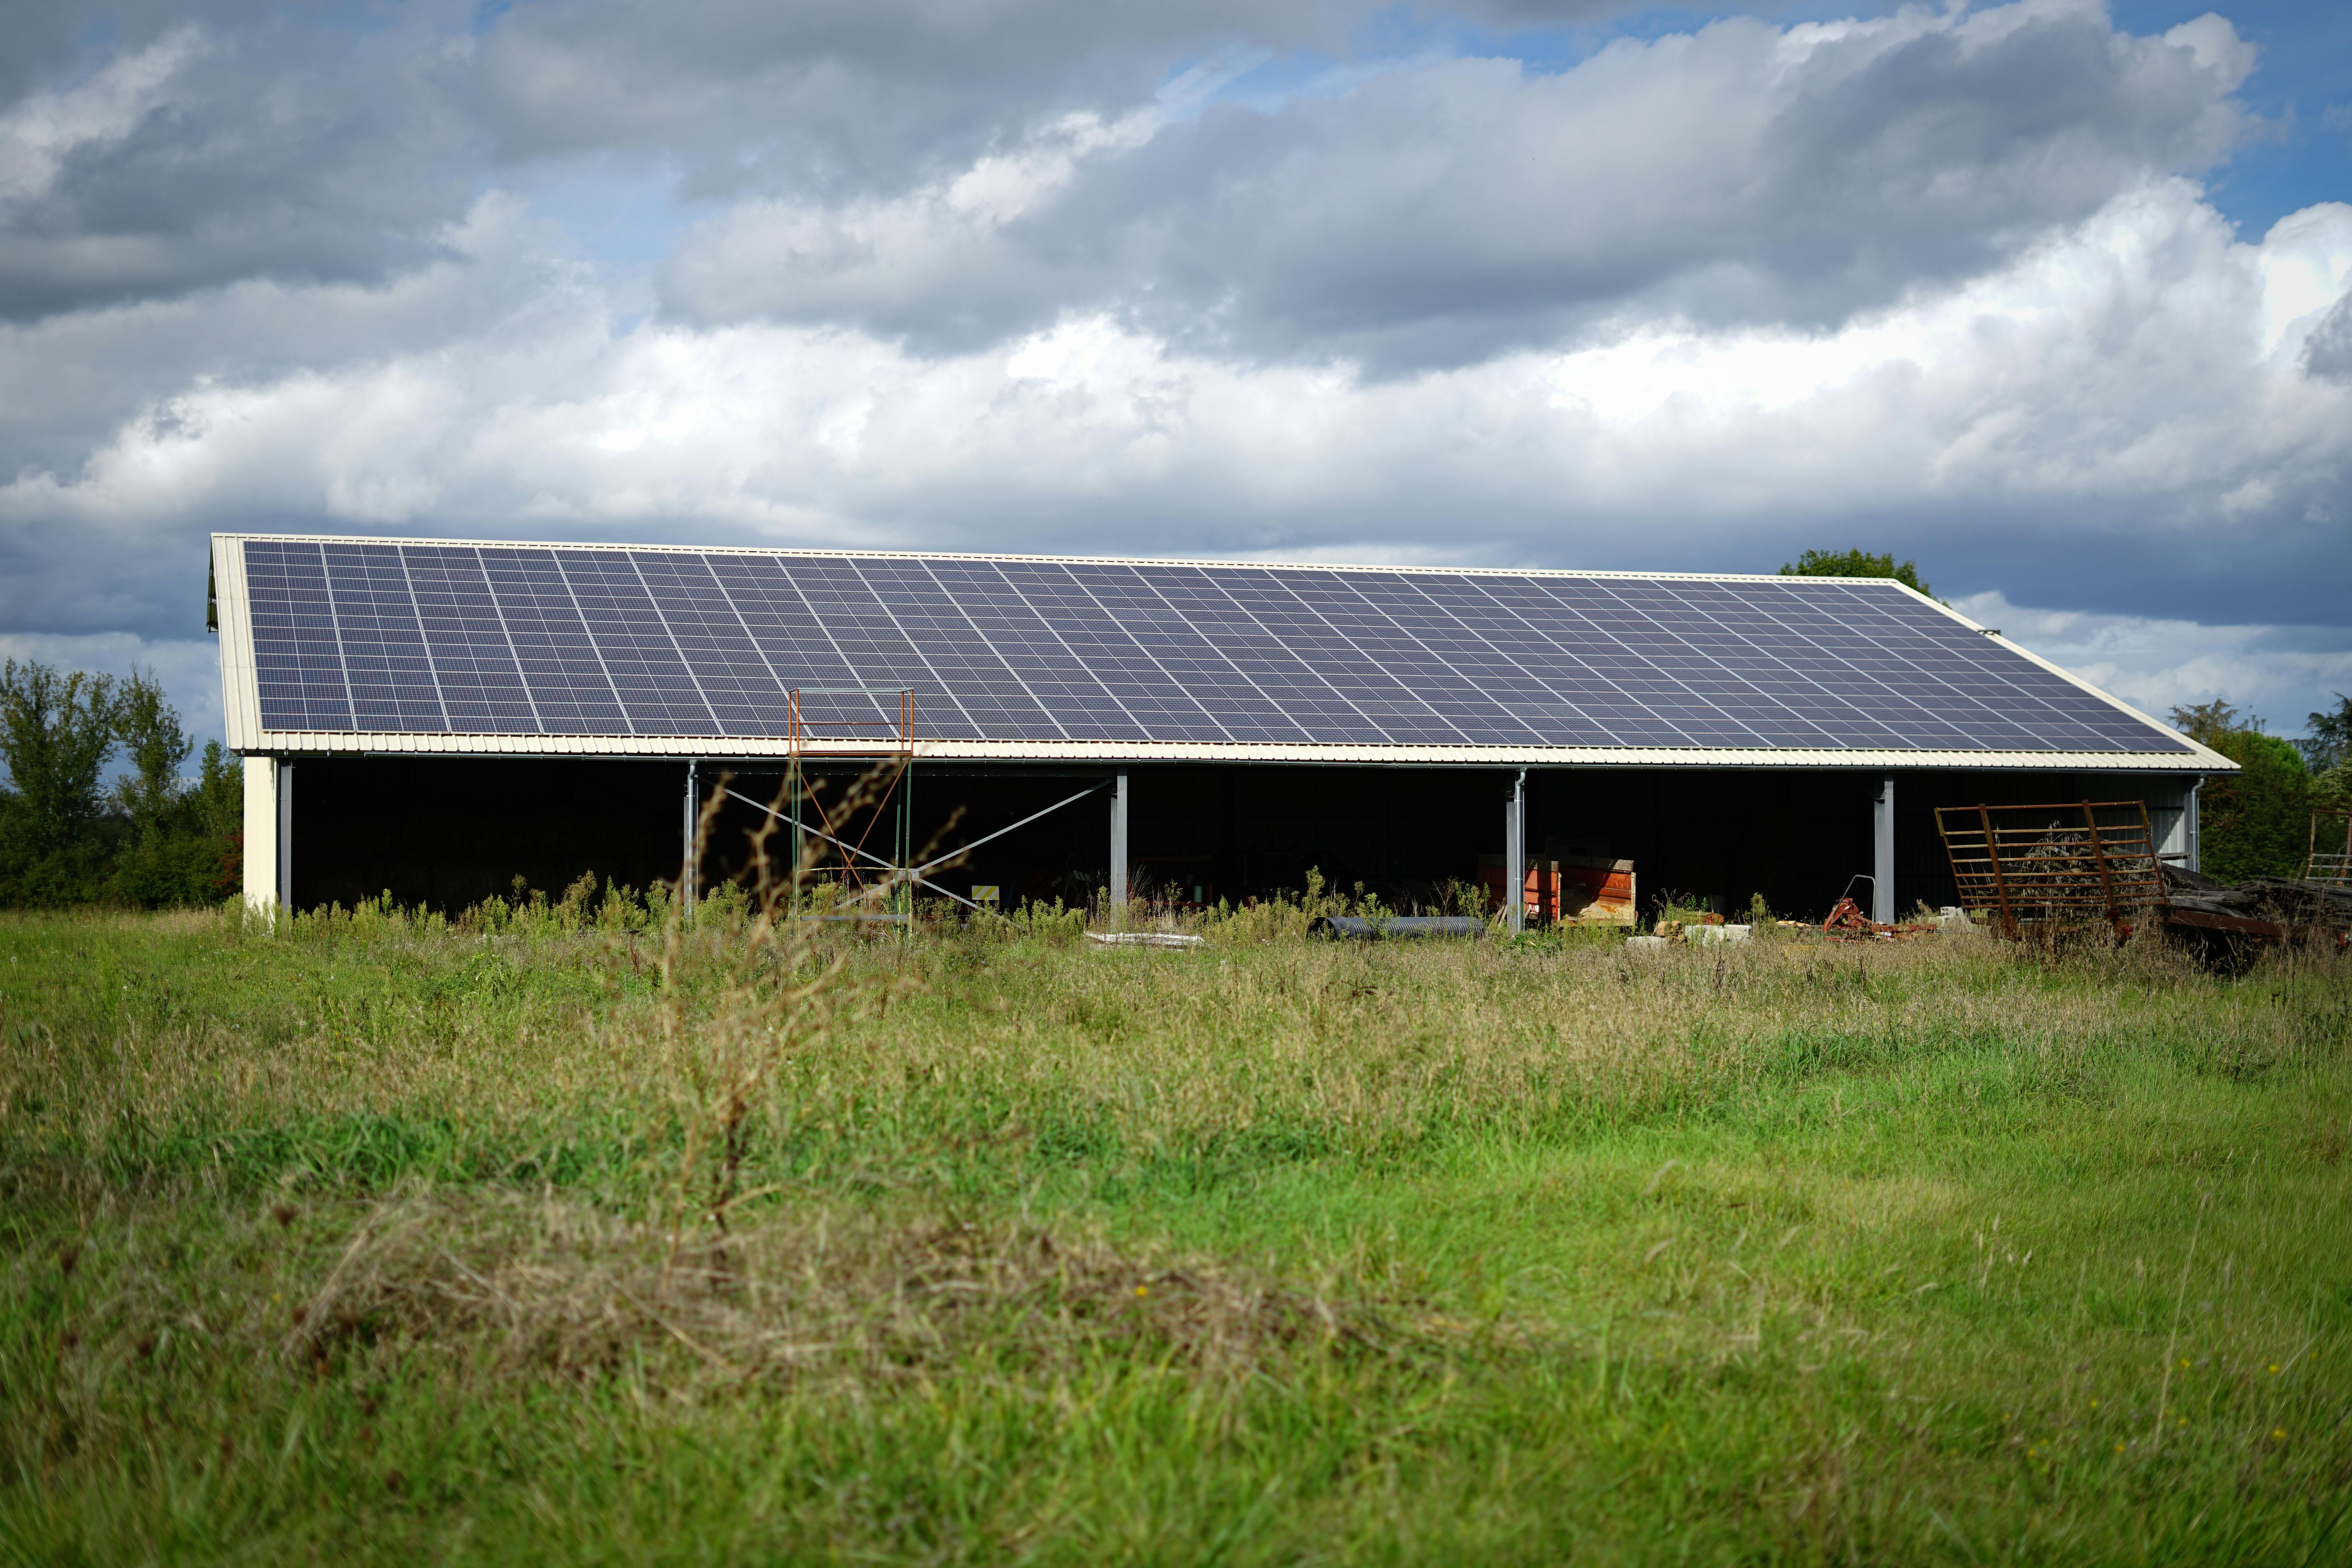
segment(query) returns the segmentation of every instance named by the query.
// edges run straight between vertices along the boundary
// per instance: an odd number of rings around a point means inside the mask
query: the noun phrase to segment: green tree
[[[105,766],[117,743],[117,697],[112,678],[77,671],[66,674],[40,662],[7,660],[0,669],[0,747],[21,813],[22,827],[44,848],[71,842],[99,819],[104,805],[100,786]]]
[[[2302,749],[2290,740],[2265,732],[2261,721],[2218,698],[2207,703],[2175,707],[2169,713],[2175,728],[2240,765],[2240,773],[2208,779],[2200,800],[2200,869],[2225,883],[2260,875],[2292,877],[2300,873],[2307,846],[2312,783]]]
[[[1897,563],[1892,554],[1872,554],[1856,548],[1840,552],[1806,550],[1795,563],[1783,563],[1777,574],[1836,577],[1893,579],[1928,597],[1934,596],[1911,560]]]
[[[181,775],[193,746],[153,673],[134,668],[125,680],[9,660],[0,670],[0,753],[7,764],[9,787],[0,791],[0,904],[62,905],[100,901],[152,908],[205,902],[234,893],[241,866],[242,766],[215,742],[208,744],[194,787]],[[130,766],[110,791],[104,787],[107,767],[119,749]]]
[[[2176,729],[2191,739],[2212,749],[2219,750],[2222,738],[2239,731],[2239,710],[2219,697],[2204,704],[2177,705],[2170,710],[2169,717]]]
[[[218,741],[206,742],[200,762],[198,782],[189,802],[198,831],[215,840],[241,839],[243,826],[243,760],[227,752]]]
[[[103,877],[110,837],[101,786],[105,767],[116,746],[116,686],[109,677],[61,672],[44,663],[10,660],[0,666],[0,758],[6,765],[10,787],[0,802],[0,902],[52,905],[83,902],[93,896]]]
[[[142,672],[136,666],[116,694],[116,732],[133,770],[117,781],[113,798],[116,805],[142,835],[162,830],[184,791],[180,771],[193,750],[175,710],[170,706],[152,671]]]
[[[2352,759],[2352,700],[2338,692],[2336,708],[2332,711],[2315,711],[2309,714],[2305,738],[2296,742],[2314,774],[2337,768]]]

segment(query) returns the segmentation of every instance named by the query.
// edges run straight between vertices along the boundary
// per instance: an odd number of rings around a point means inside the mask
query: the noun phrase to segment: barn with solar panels
[[[1405,908],[1452,883],[1535,889],[1549,868],[1559,918],[1603,884],[1735,908],[1759,892],[1780,911],[1820,913],[1851,886],[1878,918],[1953,898],[1934,809],[1961,802],[2141,801],[2170,860],[2195,865],[2197,784],[2231,763],[1933,600],[1888,580],[224,535],[213,539],[211,622],[220,636],[228,746],[247,757],[246,895],[254,904],[304,908],[379,896],[457,909],[512,886],[561,889],[585,872],[625,885],[739,874],[741,842],[789,773],[835,788],[880,760],[895,773],[887,828],[824,817],[821,786],[802,826],[836,843],[852,873],[962,851],[923,875],[923,893],[947,901],[1207,904],[1302,888],[1310,869]],[[692,807],[725,777],[719,826],[690,866]]]

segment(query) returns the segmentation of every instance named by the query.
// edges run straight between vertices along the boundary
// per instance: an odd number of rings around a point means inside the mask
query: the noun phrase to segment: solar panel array
[[[913,689],[922,739],[984,741],[2149,752],[2186,751],[2184,743],[1883,582],[1797,577],[1730,580],[1412,573],[1367,568],[760,553],[257,539],[243,542],[262,727],[267,731],[529,735],[782,738],[791,688]],[[887,719],[880,703],[841,695],[807,700],[817,724]]]

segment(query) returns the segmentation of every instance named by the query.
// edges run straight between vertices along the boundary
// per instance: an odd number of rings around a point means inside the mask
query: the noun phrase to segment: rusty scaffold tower
[[[890,903],[886,917],[904,923],[911,911],[914,829],[911,804],[916,743],[915,694],[912,688],[825,686],[788,690],[787,813],[794,867],[803,865],[805,837],[814,835],[839,854],[848,898],[855,901],[885,893]],[[850,837],[856,809],[844,809],[838,821],[809,784],[807,766],[812,761],[866,760],[878,777],[879,797],[873,800],[854,842]],[[887,855],[868,847],[869,840],[887,816],[890,825]]]

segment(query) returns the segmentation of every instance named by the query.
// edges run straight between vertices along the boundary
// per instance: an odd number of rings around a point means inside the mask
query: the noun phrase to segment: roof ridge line
[[[1258,560],[1238,557],[1051,554],[997,551],[891,550],[877,548],[684,544],[641,542],[600,542],[284,532],[218,531],[211,536],[215,541],[590,551],[645,551],[676,553],[829,558],[987,561],[1071,564],[1202,567],[1345,572],[1387,572],[1439,575],[1496,575],[1602,578],[1650,581],[1782,581],[1800,575],[1791,574],[1503,566],[1411,565],[1389,563]],[[1808,577],[1811,583],[1890,582],[1894,579]]]

